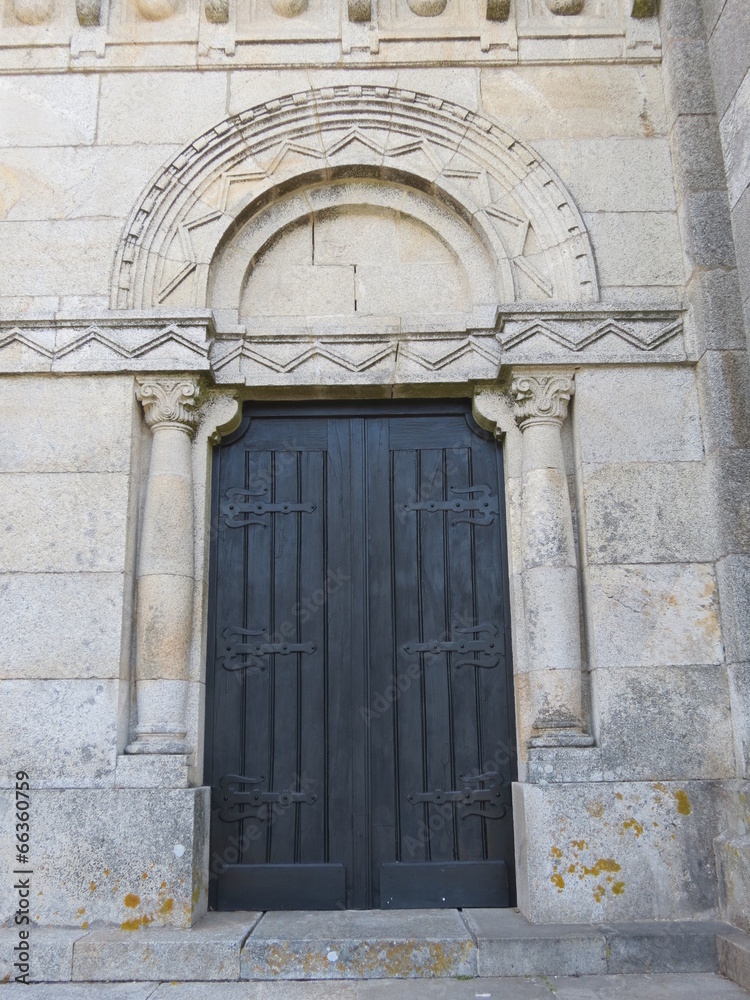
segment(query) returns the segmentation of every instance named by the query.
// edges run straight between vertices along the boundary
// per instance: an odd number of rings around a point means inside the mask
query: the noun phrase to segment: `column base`
[[[527,745],[530,748],[576,747],[580,748],[593,747],[595,743],[594,737],[582,732],[569,729],[545,731],[529,738]]]
[[[140,738],[125,747],[125,753],[129,755],[140,754],[189,754],[191,751],[184,739],[177,739],[164,736]]]

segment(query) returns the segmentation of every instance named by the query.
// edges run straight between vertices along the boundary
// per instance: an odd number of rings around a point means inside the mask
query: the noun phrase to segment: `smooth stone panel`
[[[132,378],[128,376],[112,377],[81,376],[73,378],[29,377],[4,378],[0,395],[0,472],[50,473],[55,472],[129,472],[135,407]]]
[[[472,938],[456,910],[439,910],[359,911],[358,910],[322,912],[273,912],[266,914],[243,948],[241,976],[246,979],[351,979],[471,976],[476,975],[476,949]]]
[[[573,418],[582,463],[668,462],[702,461],[704,457],[703,442],[696,381],[693,372],[687,369],[668,368],[657,370],[633,367],[616,369],[584,369],[576,375],[576,392]]]
[[[725,782],[693,781],[681,782],[623,782],[532,785],[515,783],[513,789],[519,909],[534,922],[588,922],[601,923],[651,919],[661,920],[692,919],[697,913],[710,917],[718,912],[717,878],[712,838],[726,827]]]
[[[601,286],[681,286],[685,280],[680,233],[676,215],[672,213],[633,213],[584,213],[584,219],[589,231],[596,258]]]
[[[132,585],[128,576],[118,573],[12,573],[0,575],[0,605],[4,609],[0,630],[0,678],[119,678],[121,669],[124,609],[130,600]]]
[[[0,572],[74,572],[89,571],[122,572],[126,567],[126,528],[129,510],[129,478],[125,473],[6,474],[0,477],[0,521],[3,525],[3,545],[0,551]]]
[[[0,126],[0,146],[76,146],[93,143],[95,139],[99,81],[95,74],[20,75],[4,76],[0,81],[0,99],[4,108]]]
[[[260,917],[260,913],[244,912],[240,913],[210,913],[188,930],[172,928],[146,928],[134,933],[121,930],[93,931],[75,945],[73,961],[73,978],[77,981],[98,980],[125,981],[146,979],[155,980],[193,980],[206,981],[239,979],[241,946]]]
[[[30,934],[30,946],[31,966],[29,978],[34,982],[67,982],[71,980],[74,942],[85,935],[86,931],[59,927],[47,928],[33,926],[29,928]],[[19,942],[19,926],[0,928],[0,984],[13,981],[19,970],[13,967],[13,962],[17,960],[13,950]]]
[[[32,830],[29,853],[33,866],[32,887],[32,919],[39,924],[87,929],[109,924],[133,933],[144,927],[168,926],[186,929],[205,914],[207,901],[209,788],[173,789],[31,789]],[[0,850],[5,858],[13,857],[13,832],[10,820],[14,792],[0,792]],[[11,922],[18,902],[10,880],[5,879],[0,886],[0,922]]]
[[[595,692],[605,780],[654,779],[691,779],[732,778],[736,772],[731,705],[726,668],[722,666],[670,667],[650,666],[646,668],[621,668],[595,671],[592,682]]]
[[[693,921],[617,923],[603,929],[606,938],[608,953],[608,972],[616,974],[641,973],[695,973],[718,972],[717,934],[727,929],[727,925],[718,921]]]
[[[584,980],[560,979],[554,977],[550,981],[556,1000],[711,1000],[746,1000],[745,994],[739,987],[715,974],[666,975],[647,975],[588,977]]]
[[[673,565],[628,565],[590,566],[584,571],[589,597],[589,641],[595,667],[683,665],[721,663],[724,656],[718,610],[718,592],[713,568],[709,565],[684,563]]]
[[[722,973],[750,993],[750,936],[735,932],[720,934],[718,938],[719,960]]]
[[[120,685],[117,680],[87,680],[60,679],[56,680],[0,680],[0,700],[4,722],[0,729],[0,787],[13,787],[18,769],[29,772],[31,788],[103,786],[113,784],[115,763]]]
[[[591,563],[634,563],[707,562],[716,557],[716,511],[706,466],[698,462],[662,464],[649,462],[618,465],[583,465],[582,482],[587,561]]]

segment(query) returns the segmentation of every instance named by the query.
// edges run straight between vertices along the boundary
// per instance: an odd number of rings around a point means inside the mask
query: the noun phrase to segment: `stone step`
[[[465,910],[330,911],[209,914],[191,929],[146,928],[137,931],[31,928],[32,980],[39,982],[148,982],[171,981],[370,980],[588,976],[640,973],[715,973],[720,970],[750,988],[750,937],[728,924],[711,921],[562,925],[533,925],[515,910],[471,909]],[[13,980],[13,945],[18,942],[13,928],[0,929],[0,981]]]

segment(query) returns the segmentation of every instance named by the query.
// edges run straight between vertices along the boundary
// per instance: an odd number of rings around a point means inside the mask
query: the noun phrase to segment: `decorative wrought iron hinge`
[[[484,633],[488,635],[486,639],[442,641],[437,640],[419,643],[411,642],[404,644],[403,649],[408,654],[422,653],[435,655],[441,653],[469,653],[474,652],[488,655],[472,659],[463,659],[456,663],[456,667],[469,666],[485,668],[492,668],[497,666],[501,655],[499,644],[494,641],[498,634],[498,628],[493,623],[482,623],[475,626],[468,626],[464,627],[453,625],[453,633],[478,635]]]
[[[405,503],[401,505],[405,511],[450,511],[460,515],[451,520],[451,525],[455,525],[460,522],[465,522],[477,525],[486,525],[492,523],[493,517],[499,512],[498,495],[492,494],[489,485],[480,484],[475,486],[459,487],[450,487],[450,493],[455,494],[476,494],[466,499],[462,499],[438,501],[434,500]],[[478,516],[471,516],[474,511],[478,512]]]
[[[459,775],[460,779],[464,786],[462,790],[448,790],[436,789],[430,792],[411,793],[407,800],[412,804],[428,803],[438,805],[446,804],[460,804],[459,817],[463,819],[473,814],[487,819],[499,819],[505,815],[507,808],[500,800],[502,781],[498,772],[486,772],[478,775]],[[485,787],[471,787],[473,784]]]
[[[257,788],[246,791],[240,791],[241,786],[262,784],[266,776],[252,777],[234,774],[227,774],[220,779],[216,799],[220,805],[219,818],[225,822],[233,822],[247,818],[266,819],[275,805],[286,807],[294,803],[313,804],[317,799],[317,795],[311,792],[286,790],[281,792],[263,791]]]
[[[234,528],[250,525],[257,525],[268,527],[267,522],[258,519],[266,514],[271,513],[314,512],[316,508],[315,503],[277,502],[272,503],[258,500],[256,498],[266,496],[268,492],[268,487],[256,492],[240,488],[233,488],[226,491],[221,504],[221,514],[227,526]]]
[[[265,669],[266,664],[256,659],[269,655],[287,655],[299,653],[306,653],[310,654],[316,652],[316,645],[312,643],[293,643],[241,642],[242,637],[258,637],[266,634],[266,629],[244,629],[237,627],[228,627],[223,631],[223,636],[226,641],[224,648],[226,654],[217,659],[217,665],[229,671],[251,668]],[[249,656],[250,660],[241,660],[245,656]]]

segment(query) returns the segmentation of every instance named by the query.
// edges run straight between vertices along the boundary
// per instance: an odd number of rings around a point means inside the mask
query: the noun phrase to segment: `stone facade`
[[[607,0],[132,0],[5,0],[0,25],[0,590],[2,596],[0,844],[4,867],[13,855],[16,771],[31,775],[34,922],[71,927],[191,926],[207,907],[209,792],[202,787],[211,449],[237,426],[243,400],[465,395],[504,448],[518,744],[518,781],[513,789],[519,909],[534,922],[727,917],[750,931],[750,436],[747,335],[750,325],[750,26],[744,0]],[[0,886],[0,919],[11,925],[17,902],[11,877]]]

